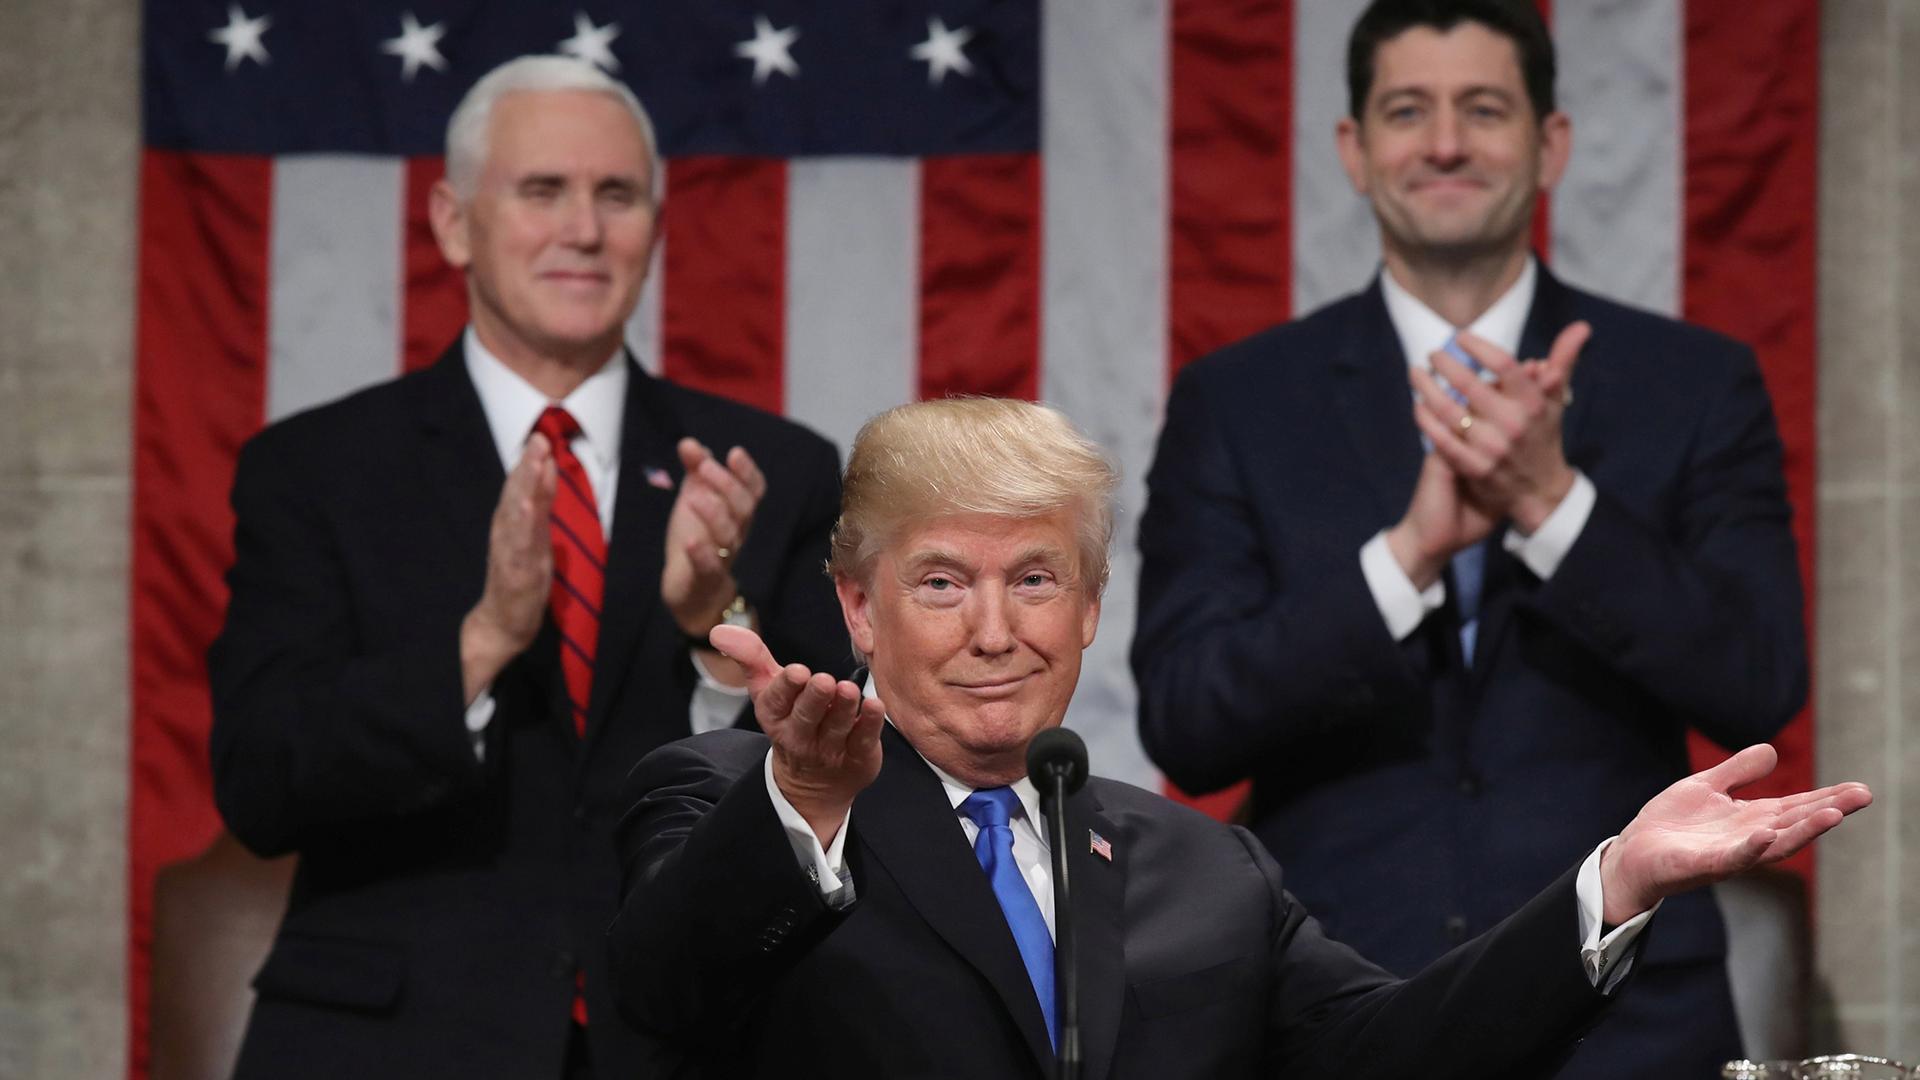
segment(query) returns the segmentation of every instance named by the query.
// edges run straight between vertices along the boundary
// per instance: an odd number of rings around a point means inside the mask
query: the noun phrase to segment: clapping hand
[[[738,593],[731,565],[746,538],[755,509],[766,490],[765,478],[746,450],[736,446],[726,456],[724,463],[696,439],[682,438],[676,448],[686,473],[668,520],[661,584],[661,600],[685,634],[703,639]]]
[[[1667,896],[1728,878],[1746,869],[1787,858],[1873,800],[1866,784],[1846,782],[1786,797],[1742,800],[1732,792],[1771,773],[1778,755],[1770,745],[1761,744],[1744,749],[1717,766],[1678,781],[1646,804],[1601,858],[1606,924],[1618,925]]]
[[[830,844],[856,795],[877,778],[882,762],[880,735],[886,709],[878,699],[863,698],[861,688],[849,681],[836,681],[829,673],[813,673],[800,664],[778,665],[758,635],[742,626],[722,625],[712,629],[711,640],[716,649],[739,664],[744,672],[758,722],[772,742],[772,774],[783,795],[806,819],[823,846]]]

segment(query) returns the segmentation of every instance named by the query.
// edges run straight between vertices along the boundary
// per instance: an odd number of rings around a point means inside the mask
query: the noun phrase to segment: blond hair
[[[1099,596],[1107,583],[1117,470],[1102,450],[1056,409],[1024,401],[992,398],[948,398],[895,407],[867,421],[855,439],[844,478],[841,516],[834,528],[828,569],[833,575],[865,580],[878,553],[911,523],[951,515],[978,514],[1022,518],[1040,517],[1064,510],[1074,511],[1078,527],[1080,571],[1092,586],[1090,596]]]

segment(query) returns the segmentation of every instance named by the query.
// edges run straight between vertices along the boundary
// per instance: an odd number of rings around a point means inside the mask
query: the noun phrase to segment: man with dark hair
[[[1688,727],[1734,749],[1767,739],[1803,704],[1807,684],[1801,594],[1772,410],[1751,351],[1711,332],[1609,302],[1560,284],[1528,249],[1534,202],[1560,178],[1571,152],[1572,122],[1553,108],[1551,40],[1529,2],[1380,0],[1360,18],[1349,55],[1354,107],[1335,132],[1343,166],[1379,221],[1383,268],[1369,289],[1190,365],[1172,390],[1140,534],[1143,568],[1134,663],[1145,746],[1174,783],[1197,792],[1252,777],[1251,826],[1290,871],[1292,887],[1338,937],[1395,972],[1409,973],[1513,911],[1570,859],[1619,830],[1641,802],[1686,772]],[[1675,897],[1633,975],[1639,984],[1561,1075],[1700,1076],[1740,1050],[1724,969],[1725,933],[1710,894]]]

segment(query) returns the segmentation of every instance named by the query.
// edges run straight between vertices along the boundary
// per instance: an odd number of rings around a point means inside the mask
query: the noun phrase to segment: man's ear
[[[1554,111],[1541,122],[1541,146],[1538,185],[1543,192],[1551,192],[1563,176],[1570,161],[1572,149],[1572,119],[1564,112]]]
[[[445,260],[456,269],[465,271],[471,260],[471,247],[469,233],[469,216],[466,208],[449,182],[443,178],[434,184],[429,194],[429,217],[433,233]]]
[[[834,579],[835,587],[852,644],[861,655],[870,659],[873,655],[876,636],[872,627],[870,594],[866,586],[851,576],[837,573]]]
[[[1340,117],[1336,124],[1336,148],[1343,167],[1355,192],[1363,196],[1369,195],[1365,150],[1363,140],[1364,133],[1359,121],[1349,115]]]
[[[1082,614],[1082,633],[1083,639],[1082,646],[1083,650],[1091,646],[1095,640],[1101,607],[1101,601],[1099,597],[1095,597],[1086,606]]]

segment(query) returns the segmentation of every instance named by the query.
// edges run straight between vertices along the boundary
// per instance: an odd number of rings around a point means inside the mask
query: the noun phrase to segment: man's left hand
[[[1774,748],[1763,743],[1746,748],[1715,767],[1678,781],[1647,803],[1602,856],[1601,869],[1605,924],[1617,925],[1648,909],[1664,897],[1725,879],[1750,868],[1787,858],[1873,800],[1866,784],[1846,782],[1786,797],[1749,800],[1736,799],[1731,792],[1770,774],[1778,760]]]
[[[1534,533],[1571,489],[1576,475],[1564,456],[1561,422],[1573,366],[1592,331],[1586,322],[1575,322],[1560,333],[1545,360],[1523,364],[1486,341],[1463,331],[1457,339],[1461,347],[1495,378],[1487,384],[1459,360],[1441,351],[1432,355],[1434,374],[1412,369],[1409,376],[1417,393],[1416,420],[1438,453],[1465,482],[1472,497],[1490,513],[1509,518],[1524,535]],[[1464,407],[1437,385],[1436,374],[1466,399]]]
[[[686,472],[668,521],[661,586],[661,599],[679,627],[691,638],[704,640],[739,591],[731,570],[733,561],[744,542],[757,504],[766,492],[765,478],[745,449],[736,446],[727,455],[724,463],[696,439],[682,438],[676,448]]]

